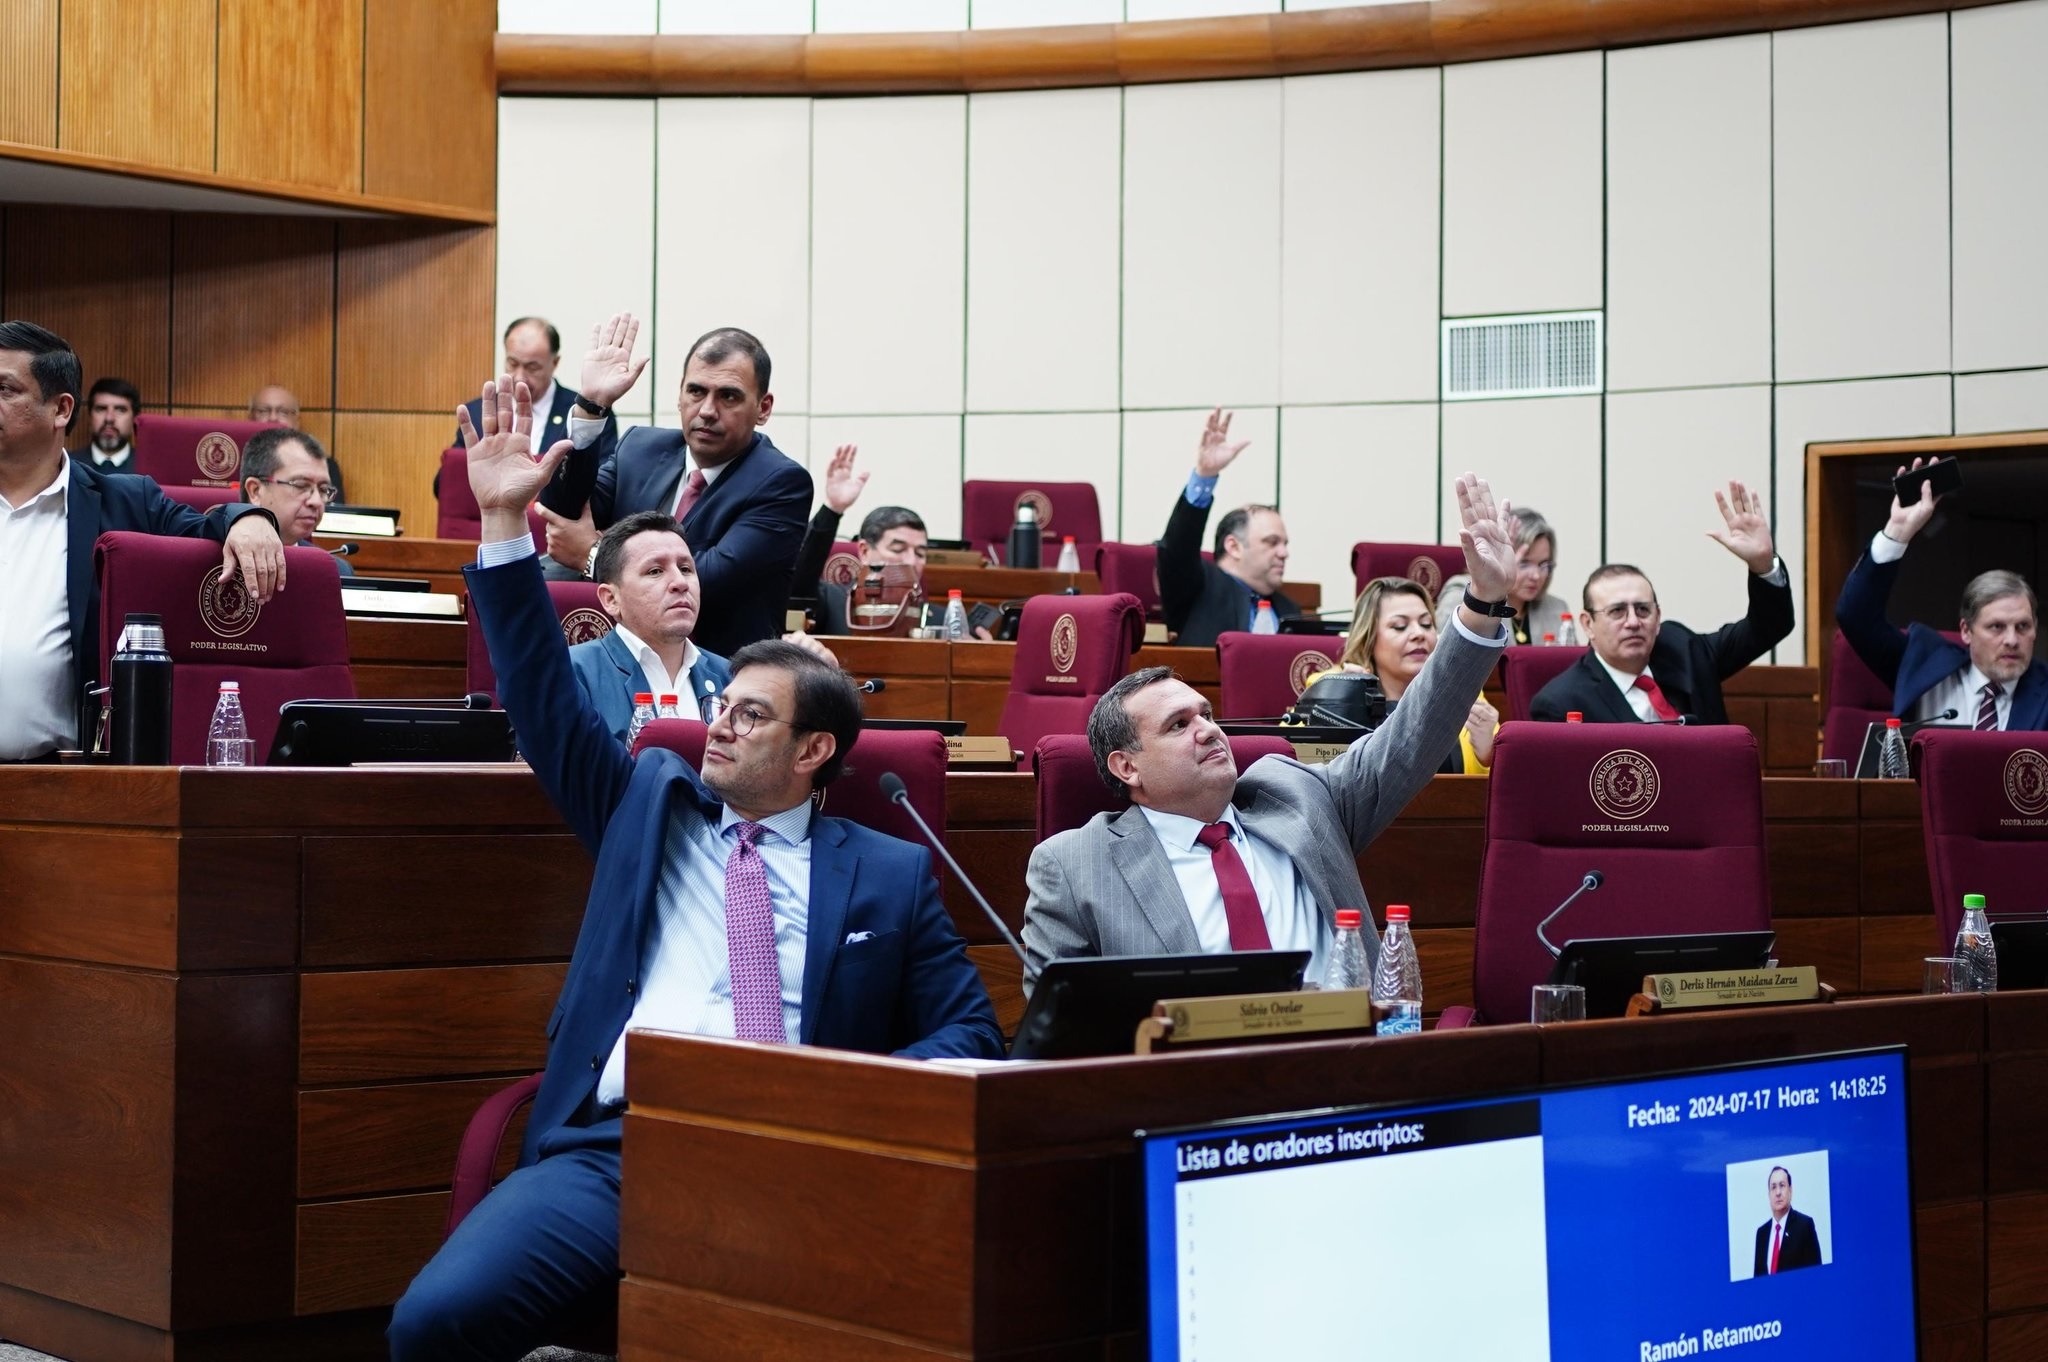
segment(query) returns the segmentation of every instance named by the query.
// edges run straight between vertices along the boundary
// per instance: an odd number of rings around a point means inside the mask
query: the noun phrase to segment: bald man
[[[248,402],[248,418],[253,421],[276,422],[296,430],[300,428],[301,410],[299,400],[291,390],[281,385],[269,384],[259,388]],[[338,462],[330,455],[324,455],[328,474],[327,482],[334,488],[330,504],[336,505],[346,503],[346,492]],[[341,565],[347,570],[348,565],[343,561]]]

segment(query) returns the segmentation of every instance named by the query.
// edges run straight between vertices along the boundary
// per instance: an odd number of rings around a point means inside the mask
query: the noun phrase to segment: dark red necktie
[[[1980,706],[1973,727],[1979,731],[1993,731],[1998,729],[1997,699],[2003,694],[2001,684],[1995,681],[1988,681],[1982,689]]]
[[[1233,844],[1229,824],[1220,822],[1205,825],[1198,835],[1197,841],[1209,848],[1215,873],[1222,892],[1232,951],[1271,949],[1271,943],[1255,889],[1245,866]]]
[[[1659,686],[1648,674],[1644,673],[1637,676],[1633,685],[1648,695],[1653,711],[1660,720],[1678,720],[1682,716],[1669,702]]]
[[[692,469],[684,485],[672,516],[679,524],[685,520],[707,486],[707,480],[702,470]]]

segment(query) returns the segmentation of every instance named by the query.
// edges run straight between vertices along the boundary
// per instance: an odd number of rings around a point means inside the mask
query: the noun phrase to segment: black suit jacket
[[[1971,664],[1968,650],[1925,625],[1916,622],[1903,631],[1890,624],[1886,616],[1887,600],[1904,559],[1882,564],[1873,561],[1866,550],[1844,583],[1836,608],[1837,625],[1863,663],[1894,688],[1894,715],[1909,720],[1915,707],[1929,691]],[[2037,655],[2015,687],[2007,725],[2008,731],[2048,729],[2048,661]],[[1973,707],[1959,717],[1963,723],[1974,722]]]
[[[1253,598],[1248,586],[1201,556],[1209,508],[1192,506],[1183,494],[1177,496],[1165,534],[1158,542],[1157,568],[1163,619],[1169,629],[1177,634],[1176,643],[1183,646],[1213,646],[1220,632],[1247,630]],[[1276,616],[1283,619],[1299,617],[1301,608],[1284,594],[1270,597]]]
[[[105,476],[138,476],[134,448],[131,441],[128,455],[120,464],[102,467],[93,460],[93,445],[89,442],[77,450],[69,451],[69,457],[74,461],[82,464]]]
[[[588,500],[597,470],[597,457],[566,458],[538,499],[543,506],[570,519],[578,518]],[[571,409],[581,395],[557,382],[553,401],[544,419],[537,419],[531,446],[536,453],[543,453],[559,440],[570,438],[567,423]],[[591,447],[591,452],[610,447],[617,439],[616,417],[608,414],[598,439]],[[465,404],[472,424],[481,430],[481,396]],[[448,447],[462,445],[460,424]],[[440,472],[437,464],[433,490],[438,500]]]
[[[1794,1209],[1788,1209],[1783,1242],[1780,1246],[1778,1268],[1780,1273],[1799,1268],[1822,1266],[1820,1246],[1815,1223],[1812,1218]],[[1759,1277],[1769,1275],[1769,1259],[1772,1222],[1768,1219],[1757,1229],[1753,1275]]]
[[[1704,636],[1675,621],[1664,621],[1650,654],[1649,671],[1672,706],[1698,724],[1729,723],[1720,683],[1760,657],[1791,632],[1795,618],[1791,584],[1777,586],[1754,574],[1748,574],[1749,608],[1746,616]],[[1586,722],[1639,723],[1636,714],[1590,647],[1577,663],[1544,686],[1531,703],[1532,719],[1562,723],[1569,711],[1581,711]]]
[[[703,605],[693,637],[700,648],[729,657],[745,644],[782,635],[792,570],[805,530],[804,509],[811,504],[813,486],[809,471],[776,448],[764,433],[756,432],[753,445],[727,465],[692,507],[681,528],[696,560]],[[595,526],[602,531],[625,516],[644,510],[669,510],[676,500],[689,459],[682,430],[640,426],[626,431],[614,444],[604,440],[576,457],[602,454],[589,501]]]

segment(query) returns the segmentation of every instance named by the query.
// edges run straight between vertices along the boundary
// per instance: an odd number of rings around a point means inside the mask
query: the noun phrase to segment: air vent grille
[[[1603,314],[1597,311],[1444,320],[1442,324],[1442,397],[1446,401],[1599,393],[1603,382]]]

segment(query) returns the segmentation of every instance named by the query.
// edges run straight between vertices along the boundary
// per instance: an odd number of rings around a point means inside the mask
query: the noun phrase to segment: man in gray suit
[[[1214,953],[1242,949],[1308,949],[1312,983],[1322,979],[1339,907],[1367,907],[1354,859],[1433,776],[1510,636],[1502,623],[1516,568],[1513,517],[1483,480],[1467,473],[1456,481],[1469,585],[1436,649],[1385,725],[1323,767],[1267,756],[1238,778],[1227,738],[1212,720],[1209,702],[1162,667],[1123,677],[1097,704],[1088,723],[1091,749],[1105,783],[1129,796],[1132,807],[1055,836],[1034,849],[1027,871],[1027,989],[1050,960],[1079,956]]]

